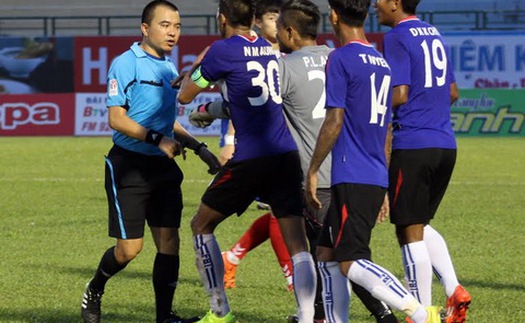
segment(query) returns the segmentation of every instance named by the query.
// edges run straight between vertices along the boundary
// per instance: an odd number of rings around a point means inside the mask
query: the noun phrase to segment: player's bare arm
[[[452,104],[456,102],[459,98],[459,93],[457,85],[457,83],[453,82],[455,83],[451,83],[450,88],[451,101],[450,103]]]
[[[178,95],[178,101],[183,104],[187,104],[191,102],[199,93],[209,86],[209,81],[205,80],[200,73],[200,64],[205,55],[210,47],[206,47],[198,56],[190,69],[185,75],[182,80],[180,85],[180,89]]]
[[[314,207],[319,209],[323,206],[316,196],[317,184],[317,173],[322,163],[331,151],[341,131],[344,119],[344,109],[340,108],[331,108],[326,111],[325,120],[321,128],[314,152],[310,164],[308,172],[306,176],[305,192],[307,201]]]
[[[152,134],[149,129],[142,126],[127,115],[127,110],[121,106],[111,106],[109,109],[109,124],[112,129],[124,134],[127,136],[143,141],[153,141],[150,143],[156,144],[169,158],[173,158],[181,153],[181,148],[180,143],[168,137],[166,137],[160,134],[161,139],[157,141],[158,137],[152,138]]]
[[[409,87],[408,85],[401,85],[393,88],[392,103],[392,108],[395,109],[400,106],[404,104],[408,101]]]

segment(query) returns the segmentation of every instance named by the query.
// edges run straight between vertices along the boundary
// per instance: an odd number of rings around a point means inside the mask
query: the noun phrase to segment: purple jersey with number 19
[[[435,27],[421,21],[415,15],[401,21],[401,22],[385,34],[383,47],[385,58],[392,69],[392,87],[404,85],[409,86],[408,102],[394,109],[393,128],[393,149],[410,149],[433,148],[456,149],[456,144],[451,122],[450,109],[450,85],[455,81],[450,60],[448,58],[447,49],[441,36]]]
[[[235,129],[236,147],[232,160],[236,161],[275,155],[297,150],[297,147],[287,126],[282,109],[282,101],[279,84],[279,68],[277,58],[273,49],[267,41],[256,36],[252,38],[238,35],[214,42],[206,54],[201,64],[202,77],[211,82],[223,80],[222,93],[224,100],[229,102],[232,123]]]
[[[326,108],[344,108],[344,121],[342,130],[332,150],[332,175],[331,186],[342,183],[367,184],[388,187],[388,181],[386,159],[384,150],[387,131],[387,126],[390,121],[391,89],[390,84],[391,80],[390,69],[383,57],[370,44],[357,41],[352,41],[346,45],[333,51],[328,59],[326,77],[327,99]]]

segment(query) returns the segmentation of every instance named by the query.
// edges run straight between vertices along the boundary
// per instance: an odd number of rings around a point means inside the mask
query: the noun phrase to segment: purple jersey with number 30
[[[354,41],[333,51],[328,59],[326,77],[327,99],[326,108],[344,108],[344,121],[342,130],[332,150],[332,186],[342,183],[367,184],[388,187],[388,181],[386,159],[384,150],[388,124],[390,120],[391,92],[391,83],[390,69],[383,57],[370,44]]]
[[[393,129],[393,149],[410,149],[433,148],[456,149],[456,144],[451,122],[450,111],[450,85],[455,81],[450,60],[448,58],[447,49],[437,29],[413,16],[403,20],[385,35],[383,44],[385,57],[392,69],[392,86],[408,85],[409,89],[408,101],[394,110]]]
[[[236,144],[233,159],[236,161],[285,153],[298,149],[290,133],[285,120],[282,108],[282,101],[279,84],[279,68],[277,58],[273,49],[267,41],[258,37],[249,38],[238,35],[226,39],[215,41],[207,52],[201,64],[201,74],[207,80],[213,82],[223,80],[222,93],[224,100],[229,102],[232,123],[235,129]]]

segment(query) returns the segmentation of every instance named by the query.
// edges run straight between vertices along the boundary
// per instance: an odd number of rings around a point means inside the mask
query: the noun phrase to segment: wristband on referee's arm
[[[145,140],[146,143],[157,146],[159,145],[164,135],[159,132],[152,129],[149,129],[146,135]]]

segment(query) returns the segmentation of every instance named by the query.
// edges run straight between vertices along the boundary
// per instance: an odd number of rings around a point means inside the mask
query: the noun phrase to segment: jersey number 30
[[[257,97],[248,97],[249,102],[253,106],[259,106],[263,105],[267,102],[269,97],[277,104],[282,104],[282,98],[280,94],[275,90],[279,88],[278,77],[278,72],[279,68],[276,60],[270,60],[265,70],[262,64],[256,61],[251,61],[247,62],[247,70],[249,71],[254,70],[258,72],[257,76],[251,79],[252,86],[261,88],[261,95]]]

